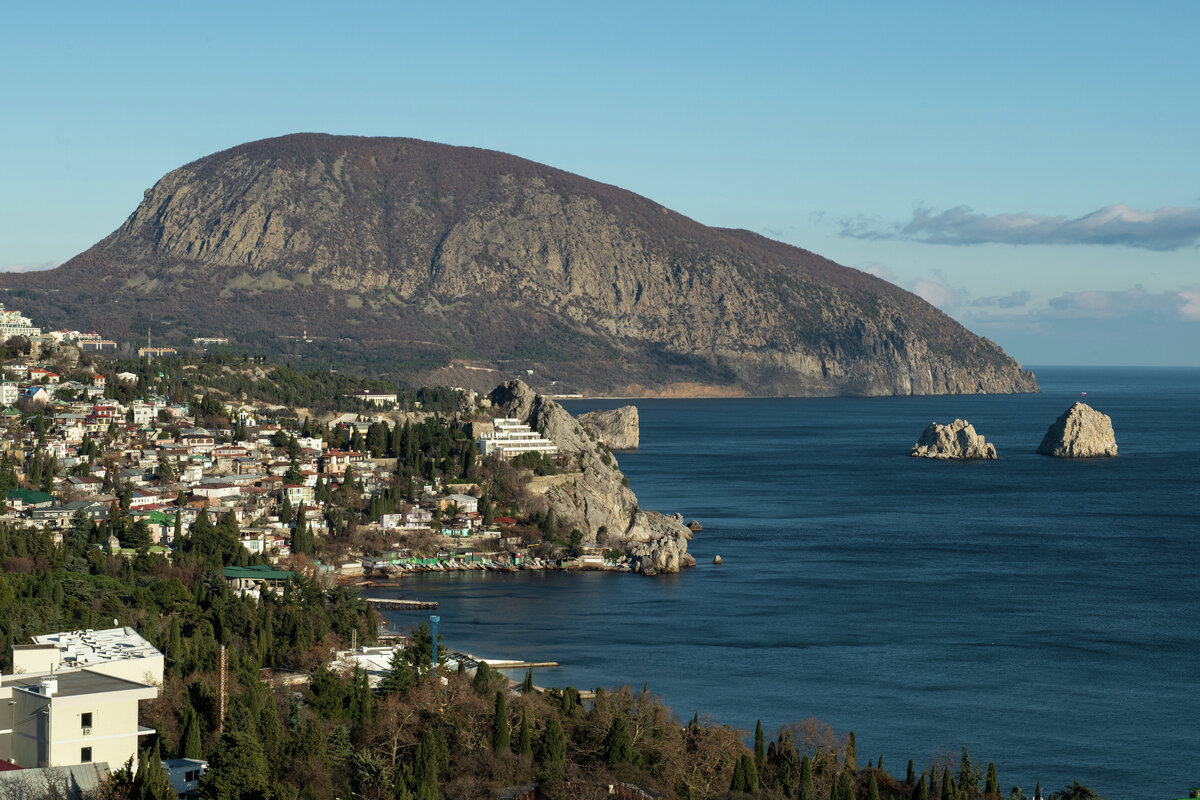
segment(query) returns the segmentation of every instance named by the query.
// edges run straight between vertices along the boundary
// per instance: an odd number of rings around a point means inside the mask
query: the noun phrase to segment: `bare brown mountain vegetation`
[[[680,386],[695,394],[912,394],[1037,391],[1036,381],[994,343],[976,336],[919,298],[880,279],[747,231],[710,228],[630,192],[506,154],[407,139],[298,134],[246,144],[196,161],[164,176],[117,231],[54,271],[4,276],[1,285],[20,291],[22,307],[57,325],[88,326],[128,339],[153,324],[160,338],[223,334],[279,352],[345,363],[418,381],[454,376],[460,383],[493,386],[499,378],[532,370],[535,386],[557,381],[557,390],[623,394],[675,394]]]

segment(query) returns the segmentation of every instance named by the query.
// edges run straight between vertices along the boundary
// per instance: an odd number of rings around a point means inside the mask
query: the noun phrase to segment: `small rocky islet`
[[[1062,458],[1100,458],[1117,456],[1118,450],[1111,418],[1082,402],[1076,402],[1051,424],[1036,451],[1039,454]],[[995,447],[976,431],[972,424],[962,419],[957,419],[948,424],[930,423],[910,450],[910,456],[940,460],[993,460],[998,458]]]

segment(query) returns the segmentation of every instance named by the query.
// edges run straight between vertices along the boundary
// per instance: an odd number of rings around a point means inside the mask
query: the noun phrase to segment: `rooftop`
[[[127,659],[154,657],[163,655],[131,627],[122,627],[102,630],[86,630],[61,632],[32,637],[35,644],[57,646],[62,654],[62,662],[68,667],[85,667],[91,664]]]

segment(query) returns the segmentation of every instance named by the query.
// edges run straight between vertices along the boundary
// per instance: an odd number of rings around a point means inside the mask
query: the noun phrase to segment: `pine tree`
[[[1042,800],[1042,796],[1040,784],[1040,780],[1036,781],[1035,789],[1034,800]]]
[[[510,747],[510,733],[505,692],[498,690],[495,695],[493,735],[493,750],[497,752],[508,751]]]
[[[758,770],[762,769],[766,760],[766,754],[765,739],[763,730],[761,720],[757,720],[756,724],[754,746],[754,759],[755,765]]]

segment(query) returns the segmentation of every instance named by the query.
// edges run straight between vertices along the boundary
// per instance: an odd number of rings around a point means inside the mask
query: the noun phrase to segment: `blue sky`
[[[0,268],[21,269],[62,262],[116,229],[158,177],[184,163],[242,142],[299,131],[406,136],[506,151],[639,192],[707,224],[752,229],[886,278],[918,293],[1028,364],[1200,364],[1200,47],[1200,4],[937,3],[470,3],[131,3],[30,4],[6,9],[0,47]]]

